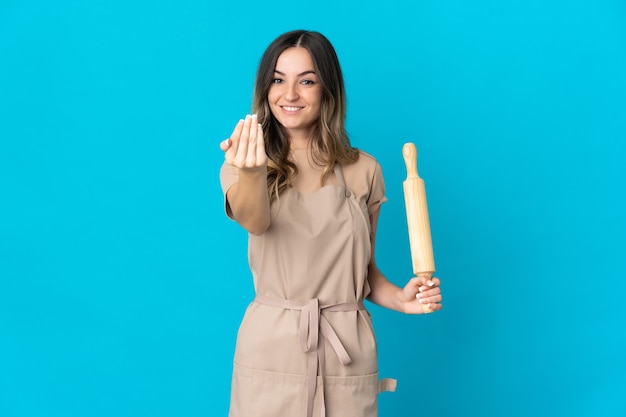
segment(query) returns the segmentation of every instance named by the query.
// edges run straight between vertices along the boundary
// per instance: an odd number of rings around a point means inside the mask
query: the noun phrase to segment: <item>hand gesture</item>
[[[442,298],[440,287],[440,279],[424,275],[420,275],[411,279],[402,290],[402,302],[404,307],[404,311],[408,314],[420,314],[429,313],[443,309],[441,304]]]
[[[267,163],[267,157],[265,150],[262,125],[258,122],[256,115],[247,115],[245,120],[240,120],[235,127],[229,139],[225,140],[220,144],[220,148],[225,152],[225,158],[226,162],[242,170],[248,170],[252,171],[261,170],[265,170]]]

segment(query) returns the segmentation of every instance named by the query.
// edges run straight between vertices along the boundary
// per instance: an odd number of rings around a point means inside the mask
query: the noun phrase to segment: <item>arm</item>
[[[225,152],[225,161],[239,169],[239,181],[227,191],[226,198],[234,219],[245,229],[253,234],[259,235],[266,231],[270,223],[270,210],[269,197],[267,189],[267,157],[265,151],[263,133],[261,126],[257,121],[256,114],[239,121],[229,139],[220,144],[221,149]]]
[[[368,279],[371,291],[367,298],[372,302],[383,307],[408,314],[424,314],[422,304],[427,304],[431,310],[435,311],[443,308],[440,303],[442,299],[439,286],[440,282],[438,278],[431,278],[426,275],[421,275],[413,278],[408,282],[404,288],[400,288],[389,281],[381,272],[376,265],[374,256],[376,231],[380,210],[377,210],[374,214],[370,216],[371,228],[371,237],[372,253],[368,269]]]

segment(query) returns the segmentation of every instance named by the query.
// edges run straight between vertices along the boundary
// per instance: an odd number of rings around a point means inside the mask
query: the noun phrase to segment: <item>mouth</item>
[[[303,106],[280,106],[282,109],[288,112],[296,112],[304,108]]]

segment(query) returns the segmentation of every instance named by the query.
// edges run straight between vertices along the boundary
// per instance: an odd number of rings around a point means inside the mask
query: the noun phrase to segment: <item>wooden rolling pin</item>
[[[418,176],[417,163],[417,151],[414,143],[406,143],[403,147],[402,151],[407,171],[407,177],[403,184],[405,202],[413,271],[416,276],[421,275],[427,275],[431,279],[435,269],[435,265],[426,196],[425,185],[423,179]],[[429,313],[434,312],[426,305],[422,305],[424,312]]]

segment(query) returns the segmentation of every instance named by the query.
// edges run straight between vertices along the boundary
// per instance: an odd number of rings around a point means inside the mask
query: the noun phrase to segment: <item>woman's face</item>
[[[282,52],[277,61],[274,74],[274,78],[268,93],[268,102],[273,115],[286,129],[291,137],[308,138],[315,122],[319,119],[322,95],[322,88],[314,68],[313,62],[308,50],[302,47],[291,47]]]

